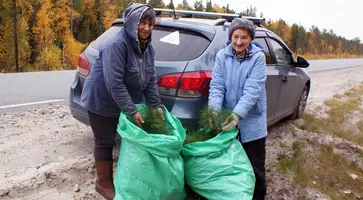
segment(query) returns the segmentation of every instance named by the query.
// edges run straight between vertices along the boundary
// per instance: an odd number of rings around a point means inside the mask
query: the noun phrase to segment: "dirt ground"
[[[63,105],[52,105],[46,108],[31,108],[25,112],[15,112],[0,115],[0,199],[6,200],[15,199],[38,200],[47,200],[52,199],[63,200],[76,199],[81,200],[102,199],[94,190],[95,171],[93,163],[93,137],[90,127],[84,125],[75,120],[70,114],[68,107]],[[267,143],[267,169],[268,195],[269,199],[302,199],[302,191],[291,183],[290,178],[276,172],[276,158],[285,150],[281,146],[281,141],[288,142],[295,139],[305,139],[311,137],[313,133],[308,134],[304,131],[298,129],[290,121],[284,121],[270,128]],[[318,105],[322,105],[324,100],[330,98],[335,94],[342,94],[351,87],[363,81],[363,66],[344,69],[311,73],[312,81],[312,86],[309,98],[308,109],[312,109]],[[309,188],[305,193],[304,198],[309,199],[330,199],[325,195]],[[334,141],[338,147],[349,147],[349,142],[333,138],[329,141]],[[344,152],[347,158],[351,155],[349,148],[338,148]],[[320,142],[328,141],[329,137],[321,135]],[[117,149],[113,157],[117,157]]]

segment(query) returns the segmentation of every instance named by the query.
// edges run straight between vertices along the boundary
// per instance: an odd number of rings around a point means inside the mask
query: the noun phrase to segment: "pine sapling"
[[[164,134],[168,135],[171,134],[171,130],[168,124],[162,119],[161,118],[158,112],[153,112],[152,109],[146,109],[148,110],[144,113],[142,115],[145,123],[142,125],[142,129],[146,132],[150,134]]]
[[[197,130],[188,131],[187,134],[186,139],[184,144],[192,143],[194,142],[201,141],[205,141],[210,139],[218,135],[222,130],[221,130],[223,122],[232,114],[232,111],[228,110],[224,110],[219,112],[217,112],[210,108],[206,106],[204,107],[203,107],[200,113],[200,118],[199,125],[201,129]],[[217,127],[210,127],[209,121],[212,120],[216,126]]]

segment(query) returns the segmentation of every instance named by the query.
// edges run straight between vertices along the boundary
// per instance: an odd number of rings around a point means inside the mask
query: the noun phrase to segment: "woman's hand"
[[[144,121],[140,113],[138,111],[131,117],[133,117],[134,123],[137,123],[135,124],[141,128],[142,128],[142,123],[143,125]]]
[[[238,122],[240,118],[237,114],[233,113],[225,120],[225,121],[222,125],[222,130],[226,132],[231,130],[237,127]]]

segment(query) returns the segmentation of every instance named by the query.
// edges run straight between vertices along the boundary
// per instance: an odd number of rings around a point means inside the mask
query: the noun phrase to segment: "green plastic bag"
[[[170,135],[160,134],[149,134],[132,123],[131,117],[121,113],[117,130],[121,137],[122,141],[114,182],[116,193],[114,200],[181,200],[186,197],[184,175],[184,164],[183,159],[180,153],[182,146],[186,136],[186,131],[182,126],[179,120],[171,114],[163,107],[165,121],[170,125],[172,132]],[[148,108],[146,105],[138,104],[137,108],[142,116]]]
[[[255,175],[251,164],[240,142],[236,138],[238,131],[237,129],[226,132],[222,132],[215,137],[206,141],[202,141],[191,143],[184,145],[181,153],[184,157],[185,169],[185,178],[186,182],[195,192],[209,200],[245,200],[252,199],[255,183]],[[209,131],[205,128],[200,131]]]

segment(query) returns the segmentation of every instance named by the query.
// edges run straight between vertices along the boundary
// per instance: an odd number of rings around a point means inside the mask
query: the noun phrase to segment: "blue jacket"
[[[248,142],[266,137],[267,133],[266,104],[266,93],[265,89],[266,71],[265,56],[262,49],[254,44],[250,44],[249,58],[245,59],[237,59],[231,44],[229,44],[217,53],[210,85],[209,106],[217,111],[225,109],[232,110],[242,118],[239,120],[238,127],[240,132],[241,142],[245,143]]]
[[[134,114],[137,110],[135,104],[145,102],[141,101],[145,98],[147,103],[153,107],[160,107],[162,103],[160,99],[156,83],[156,77],[154,65],[154,50],[151,44],[151,35],[143,53],[139,47],[139,43],[137,33],[138,22],[143,12],[150,7],[142,4],[135,4],[128,7],[124,14],[124,26],[114,37],[110,38],[101,45],[99,52],[99,57],[97,58],[85,83],[81,99],[81,105],[90,111],[103,116],[110,117],[119,117],[121,110],[127,114]]]

